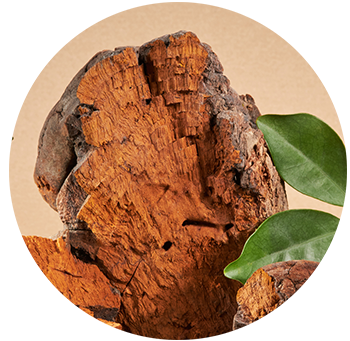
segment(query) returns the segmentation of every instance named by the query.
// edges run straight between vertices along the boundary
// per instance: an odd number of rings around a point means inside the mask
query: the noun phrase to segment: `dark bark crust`
[[[124,47],[102,52],[94,56],[72,81],[59,101],[49,114],[40,136],[38,154],[34,178],[44,199],[58,212],[67,230],[66,242],[74,256],[84,262],[97,265],[121,297],[121,304],[117,319],[126,329],[136,334],[157,338],[180,339],[214,336],[230,330],[237,305],[235,299],[239,284],[224,277],[223,269],[227,263],[238,257],[246,239],[263,220],[275,213],[287,209],[287,202],[283,184],[274,167],[261,132],[257,128],[255,121],[260,114],[251,95],[239,96],[230,86],[229,80],[223,75],[223,67],[209,45],[200,42],[193,33],[182,31],[153,40],[140,47]]]

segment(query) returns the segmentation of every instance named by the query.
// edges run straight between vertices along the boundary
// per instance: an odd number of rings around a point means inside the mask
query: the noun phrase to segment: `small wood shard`
[[[297,261],[289,261],[276,263],[269,265],[263,267],[254,272],[252,276],[248,279],[244,286],[238,290],[237,297],[238,309],[234,318],[233,327],[234,330],[248,325],[273,311],[291,297],[306,281],[311,275],[318,265],[317,262],[301,260]]]
[[[279,297],[275,291],[273,279],[263,270],[261,268],[254,276],[250,283],[252,285],[239,290],[237,294],[237,303],[246,307],[250,307],[250,312],[252,319],[257,320],[264,316],[276,308],[279,301]],[[262,294],[257,287],[261,287],[266,291]],[[253,304],[259,299],[259,304]]]
[[[82,262],[100,270],[106,282],[120,293],[121,301],[117,321],[133,333],[149,337],[178,339],[206,337],[230,331],[237,304],[235,298],[239,284],[224,277],[223,270],[227,263],[238,257],[246,240],[263,220],[275,213],[287,209],[287,202],[283,183],[271,161],[262,133],[258,130],[254,120],[260,114],[251,95],[239,96],[230,86],[230,82],[223,74],[223,67],[209,45],[200,42],[196,35],[190,32],[181,31],[151,41],[139,47],[125,47],[99,53],[78,73],[47,118],[40,137],[37,161],[34,178],[44,199],[58,212],[66,229],[66,253],[56,252],[49,258],[39,258],[46,241],[35,239],[32,244],[38,243],[36,259],[46,268],[64,254],[69,262]],[[63,283],[55,280],[56,287],[65,293]]]
[[[40,237],[30,236],[23,236],[24,240],[31,254],[43,272],[53,285],[60,289],[62,294],[76,305],[82,308],[92,309],[96,307],[119,310],[121,300],[119,295],[113,292],[111,284],[101,271],[96,265],[83,262],[72,255],[66,242],[64,237],[60,237],[55,240]]]

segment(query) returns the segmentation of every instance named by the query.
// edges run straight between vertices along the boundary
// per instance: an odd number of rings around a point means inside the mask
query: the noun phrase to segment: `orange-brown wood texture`
[[[236,293],[240,285],[224,277],[223,270],[226,265],[238,257],[246,240],[263,220],[275,213],[287,209],[287,202],[283,184],[270,158],[265,141],[255,122],[260,113],[251,95],[239,96],[231,87],[217,56],[207,44],[200,42],[196,35],[190,32],[181,31],[154,40],[139,47],[123,47],[97,53],[76,76],[47,117],[40,136],[34,179],[43,197],[53,209],[57,210],[65,229],[66,252],[70,262],[80,262],[102,273],[113,293],[119,296],[117,320],[126,331],[150,337],[173,339],[206,337],[220,334],[232,330],[232,320],[236,310]],[[52,259],[36,257],[40,267],[51,267]],[[65,292],[59,281],[52,280],[59,290]],[[55,252],[51,258],[60,258],[63,253]],[[106,302],[105,309],[110,309]]]

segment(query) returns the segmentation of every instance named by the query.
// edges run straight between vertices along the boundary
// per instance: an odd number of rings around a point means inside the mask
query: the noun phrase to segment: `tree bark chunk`
[[[99,269],[114,292],[120,292],[120,305],[115,304],[119,312],[117,319],[124,329],[136,334],[155,338],[178,339],[206,337],[230,331],[237,306],[235,296],[240,284],[224,277],[223,270],[226,265],[238,257],[246,240],[262,221],[273,214],[288,209],[284,186],[270,158],[265,141],[255,122],[260,113],[251,95],[239,96],[230,86],[230,82],[223,74],[223,67],[209,45],[203,43],[191,32],[180,31],[154,40],[139,47],[124,47],[98,53],[76,76],[49,115],[41,132],[34,178],[44,199],[58,212],[65,227],[66,258],[71,253],[70,262],[82,262],[87,266]],[[37,262],[45,269],[62,256],[61,252],[54,252],[51,259],[39,257],[43,248],[31,252],[38,252]],[[58,289],[64,293],[63,282],[53,281]]]
[[[291,297],[306,281],[317,267],[319,263],[311,261],[299,260],[297,261],[289,261],[276,263],[269,265],[263,267],[254,272],[252,276],[248,279],[244,286],[238,290],[237,297],[238,309],[234,318],[233,327],[234,330],[245,326],[261,318],[274,310]]]

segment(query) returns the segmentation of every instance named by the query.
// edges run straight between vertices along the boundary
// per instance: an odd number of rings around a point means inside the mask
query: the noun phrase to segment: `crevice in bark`
[[[182,226],[186,226],[191,225],[198,226],[213,227],[213,228],[217,227],[217,225],[209,222],[203,221],[199,221],[187,219],[182,223]]]
[[[168,241],[167,242],[166,241],[162,247],[165,251],[168,251],[171,247],[173,244],[172,242]]]
[[[231,223],[229,223],[224,226],[224,231],[226,232],[231,229],[234,225]]]
[[[70,249],[73,256],[85,263],[92,264],[96,264],[96,260],[93,259],[89,253],[85,250],[81,248],[75,248],[71,246],[71,249]]]
[[[75,275],[72,274],[65,270],[58,269],[54,269],[52,270],[57,271],[69,276],[73,277],[74,278],[83,278],[83,276]]]
[[[132,275],[129,280],[126,284],[124,289],[121,293],[120,295],[122,298],[125,292],[128,288],[128,287],[135,275],[137,270],[138,269],[140,264],[143,261],[141,260],[140,260],[137,265]]]

